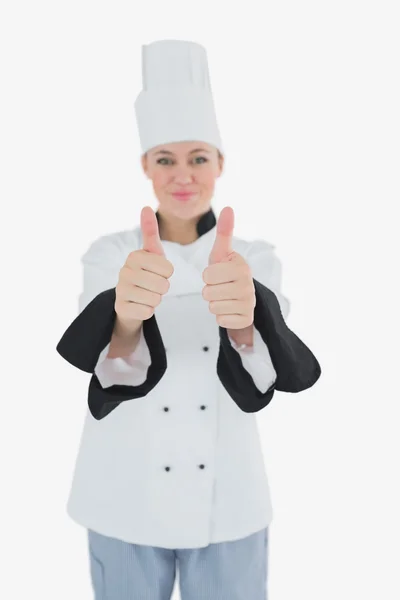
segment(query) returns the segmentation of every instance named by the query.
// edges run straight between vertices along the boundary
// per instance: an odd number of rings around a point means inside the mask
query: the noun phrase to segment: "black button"
[[[200,408],[202,409],[200,410],[205,410],[206,408],[205,404],[204,406],[203,404]]]
[[[208,351],[209,349],[209,347],[207,346],[203,346],[203,351]]]
[[[166,471],[169,471],[170,469],[169,465],[168,467],[167,465],[165,468]]]
[[[164,407],[164,411],[167,412],[169,411],[169,407]]]
[[[200,465],[199,466],[200,469],[204,469],[205,467],[206,466],[202,464]]]

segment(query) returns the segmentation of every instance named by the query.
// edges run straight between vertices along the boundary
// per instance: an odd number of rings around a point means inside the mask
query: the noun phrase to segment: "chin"
[[[191,219],[201,215],[210,209],[210,200],[205,201],[201,196],[182,203],[171,197],[165,202],[160,202],[160,209],[172,214],[176,217],[186,219]]]

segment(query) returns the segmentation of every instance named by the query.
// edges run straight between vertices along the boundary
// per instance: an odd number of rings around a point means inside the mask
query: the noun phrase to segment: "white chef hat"
[[[161,40],[142,46],[142,77],[143,87],[134,104],[141,147],[143,154],[150,149],[162,144],[184,141],[202,141],[214,146],[223,153],[222,145],[216,118],[210,83],[206,51],[204,47],[197,43],[180,40]]]

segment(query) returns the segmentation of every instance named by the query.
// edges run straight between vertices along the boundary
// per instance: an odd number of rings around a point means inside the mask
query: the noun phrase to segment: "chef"
[[[57,351],[70,364],[90,374],[87,409],[68,505],[69,516],[89,531],[93,585],[100,599],[103,587],[115,590],[109,599],[142,598],[167,599],[166,588],[173,584],[176,560],[180,560],[182,598],[264,599],[266,577],[264,556],[268,527],[272,519],[271,501],[255,414],[266,408],[276,392],[298,393],[316,384],[322,369],[311,351],[286,324],[290,304],[281,291],[281,265],[272,245],[264,240],[249,242],[234,236],[234,212],[227,206],[217,219],[211,204],[210,172],[219,177],[224,155],[213,104],[205,49],[198,43],[176,40],[161,40],[142,47],[143,88],[135,103],[144,172],[152,181],[159,205],[156,213],[144,206],[138,227],[105,235],[91,243],[83,258],[84,282],[78,315],[59,340]],[[149,273],[151,263],[159,267],[168,283],[158,301],[140,322],[136,346],[122,357],[110,353],[122,312],[122,273]],[[166,188],[177,193],[188,186],[194,197],[185,201],[165,193]],[[160,560],[148,559],[149,552],[165,552]],[[192,560],[201,554],[204,563],[196,569]],[[242,562],[261,565],[253,574]],[[240,301],[228,295],[234,289],[241,292]],[[229,560],[229,577],[219,561]],[[126,583],[129,573],[137,573],[130,584]],[[132,278],[131,285],[138,292],[139,283]],[[233,594],[241,586],[243,596]]]

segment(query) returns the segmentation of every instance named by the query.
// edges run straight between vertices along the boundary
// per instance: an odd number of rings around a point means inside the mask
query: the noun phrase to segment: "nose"
[[[175,171],[174,172],[174,178],[175,182],[176,182],[183,185],[191,182],[193,177],[191,167],[185,166],[177,166]]]

